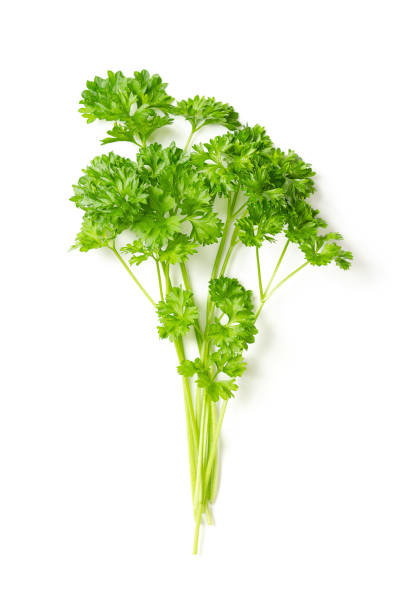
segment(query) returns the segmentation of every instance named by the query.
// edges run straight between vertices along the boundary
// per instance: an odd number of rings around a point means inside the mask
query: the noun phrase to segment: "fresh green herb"
[[[128,78],[119,72],[89,81],[82,95],[80,111],[89,123],[97,119],[114,122],[103,143],[130,141],[139,147],[134,161],[112,153],[94,158],[74,187],[73,203],[83,210],[83,223],[73,246],[81,251],[99,248],[108,248],[124,267],[157,312],[159,337],[173,341],[179,361],[178,371],[182,378],[186,416],[192,499],[195,519],[194,553],[198,552],[198,539],[202,515],[211,524],[211,506],[215,499],[218,482],[218,445],[221,428],[228,402],[238,388],[237,380],[246,370],[245,353],[257,334],[257,320],[265,304],[275,291],[307,265],[322,266],[333,262],[344,271],[350,267],[353,255],[340,246],[341,234],[324,231],[327,224],[310,204],[310,197],[315,192],[314,171],[294,151],[284,153],[273,145],[263,126],[242,126],[233,107],[210,98],[196,96],[175,104],[160,77],[143,70]],[[217,247],[211,273],[204,312],[200,312],[194,300],[187,262],[205,246],[215,243]],[[256,297],[235,278],[227,276],[230,257],[240,245],[255,249],[259,293]],[[172,123],[176,116],[183,116],[191,125],[191,132],[183,150],[173,142],[166,148],[155,142],[148,145],[148,140],[155,131]],[[140,283],[130,266],[140,264],[149,259],[154,260],[158,297],[156,302]],[[263,284],[259,250],[284,239],[284,247],[267,284]],[[281,263],[290,244],[296,244],[306,261],[275,284]],[[228,128],[226,133],[188,150],[194,135],[209,123]],[[186,357],[182,338],[191,332],[195,339],[194,359]],[[133,233],[133,242],[117,247],[117,240],[127,230]],[[182,284],[173,286],[173,270],[180,269]]]

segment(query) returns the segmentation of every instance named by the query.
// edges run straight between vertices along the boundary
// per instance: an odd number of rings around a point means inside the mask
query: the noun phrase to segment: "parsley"
[[[342,235],[326,231],[327,224],[309,201],[315,190],[314,171],[293,151],[284,152],[275,147],[263,127],[242,125],[234,108],[211,97],[198,96],[177,102],[167,92],[161,78],[142,70],[127,78],[120,72],[108,72],[107,78],[95,77],[82,93],[80,112],[87,121],[103,120],[113,124],[102,144],[127,140],[138,147],[134,160],[111,153],[94,158],[78,180],[71,199],[83,212],[83,221],[72,248],[85,252],[92,249],[107,248],[122,265],[157,312],[159,337],[173,342],[179,359],[178,372],[182,378],[186,417],[192,498],[196,525],[193,552],[198,552],[198,539],[202,515],[211,524],[211,506],[215,499],[218,480],[218,442],[227,404],[238,388],[237,380],[246,370],[245,353],[258,332],[257,320],[265,304],[281,286],[308,265],[324,266],[333,262],[344,271],[350,267],[353,255],[340,245]],[[201,252],[204,245],[217,245],[204,309],[195,303],[187,266],[188,260]],[[254,248],[256,258],[258,295],[227,274],[230,256],[239,247]],[[190,122],[191,131],[183,149],[173,142],[167,147],[147,140],[161,128],[171,124],[178,115]],[[279,240],[286,242],[266,286],[262,281],[260,250]],[[156,271],[158,298],[156,302],[135,276],[131,266],[138,266],[151,259]],[[301,251],[305,261],[275,284],[283,258],[292,243]],[[193,136],[207,125],[225,126],[227,132],[189,150]],[[186,358],[183,338],[191,334],[196,338],[194,359]],[[122,232],[132,232],[132,241],[122,246]],[[173,286],[175,269],[180,270],[182,282]],[[225,220],[218,213],[226,210]]]

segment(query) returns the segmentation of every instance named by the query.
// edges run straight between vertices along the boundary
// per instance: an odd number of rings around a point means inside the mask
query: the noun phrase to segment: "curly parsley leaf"
[[[137,266],[145,261],[150,258],[156,259],[156,254],[152,248],[139,239],[132,242],[128,244],[121,248],[121,252],[131,255],[129,261],[130,265],[136,264]]]
[[[282,231],[285,223],[284,215],[275,209],[273,205],[268,200],[262,201],[254,201],[248,203],[248,215],[236,221],[235,225],[239,228],[239,237],[242,243],[246,246],[250,246],[261,247],[265,239],[269,242],[274,242],[275,236]]]
[[[122,140],[135,142],[137,138],[144,144],[147,138],[157,129],[172,122],[171,114],[173,98],[166,93],[166,85],[159,75],[151,75],[145,70],[135,72],[133,77],[125,77],[121,71],[115,72],[109,71],[106,79],[95,77],[93,81],[87,81],[87,88],[82,92],[81,107],[79,111],[89,124],[97,119],[116,122],[114,127],[108,131],[110,137],[103,140],[103,144]]]
[[[107,224],[101,225],[93,224],[88,217],[84,216],[81,228],[71,249],[78,249],[83,252],[104,247],[109,247],[116,236],[116,230]]]
[[[238,387],[233,376],[228,380],[217,380],[216,375],[212,374],[209,367],[204,366],[200,358],[198,358],[193,361],[187,360],[183,360],[177,368],[179,374],[186,377],[190,378],[196,375],[196,380],[197,386],[205,390],[209,399],[214,402],[218,401],[220,397],[225,400],[233,397],[233,393]]]
[[[185,335],[189,330],[198,320],[198,310],[194,303],[193,296],[191,292],[180,287],[173,287],[167,295],[164,301],[160,301],[157,305],[157,313],[161,324],[158,328],[160,338],[168,338],[173,341]]]
[[[133,227],[139,237],[155,250],[159,250],[163,246],[180,230],[182,221],[181,217],[175,213],[175,202],[173,198],[158,187],[155,186],[150,188],[147,205],[144,209],[143,213]]]
[[[300,249],[304,254],[307,261],[312,265],[320,266],[327,265],[333,262],[342,269],[346,270],[350,267],[353,257],[351,252],[343,250],[342,247],[335,242],[337,240],[342,240],[343,238],[339,233],[328,233],[327,234],[315,236],[299,244]]]
[[[238,114],[233,107],[227,104],[217,101],[212,97],[201,97],[197,95],[193,98],[189,98],[178,102],[173,111],[177,115],[182,116],[191,123],[192,128],[194,132],[209,124],[215,124],[223,126],[230,130],[234,130],[241,126],[238,118]]]
[[[212,302],[228,319],[224,324],[219,317],[215,317],[208,329],[208,336],[217,347],[228,357],[238,354],[247,349],[249,344],[253,343],[257,332],[254,322],[254,310],[251,291],[244,288],[236,278],[220,277],[217,279],[212,279],[209,284],[210,296]]]
[[[74,196],[69,199],[85,212],[87,217],[95,226],[113,228],[116,234],[134,226],[148,197],[148,189],[140,179],[136,164],[129,159],[111,153],[94,158],[88,167],[84,170],[84,174],[74,186]]]
[[[159,260],[164,263],[173,264],[182,263],[186,262],[189,258],[197,252],[197,245],[193,242],[190,239],[187,235],[180,233],[176,233],[168,242],[166,248],[160,251]]]

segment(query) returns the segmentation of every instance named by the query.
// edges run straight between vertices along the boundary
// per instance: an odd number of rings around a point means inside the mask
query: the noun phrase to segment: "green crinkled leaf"
[[[337,233],[330,233],[323,235],[319,235],[298,245],[304,254],[307,261],[312,265],[320,266],[327,265],[333,262],[342,269],[348,269],[350,266],[353,258],[352,254],[348,251],[343,250],[341,246],[336,243],[335,240],[341,240],[342,236]]]
[[[105,79],[96,76],[93,81],[87,81],[87,88],[82,93],[82,98],[80,102],[82,106],[78,111],[90,122],[99,119],[110,121],[125,121],[134,115],[137,109],[144,106],[165,111],[171,111],[173,98],[166,94],[166,85],[158,75],[150,75],[148,71],[143,70],[139,72],[135,72],[133,77],[125,77],[121,71],[115,72],[109,71]]]
[[[209,212],[198,217],[198,216],[188,218],[192,226],[192,230],[190,235],[193,240],[202,245],[212,244],[218,241],[222,231],[223,223],[216,214],[217,213]]]
[[[235,225],[239,228],[239,237],[242,243],[246,246],[253,246],[261,247],[264,240],[271,242],[275,241],[275,236],[282,231],[285,223],[285,214],[281,212],[276,208],[267,200],[253,201],[248,203],[248,215],[238,220]]]
[[[231,278],[222,276],[218,278],[210,280],[209,285],[210,296],[212,301],[220,310],[226,314],[231,322],[240,321],[254,316],[254,309],[252,299],[252,291],[246,290],[236,278]]]
[[[183,376],[187,377],[191,377],[195,375],[197,371],[196,367],[194,362],[189,360],[183,360],[177,368],[178,373]]]
[[[208,370],[206,369],[199,372],[197,378],[197,385],[201,388],[205,389],[208,397],[211,401],[216,402],[221,398],[226,400],[234,396],[233,391],[237,390],[238,387],[233,379],[216,381],[212,378]]]
[[[115,123],[112,129],[108,130],[109,137],[102,139],[102,144],[107,144],[122,141],[128,141],[137,144],[144,143],[149,136],[156,130],[172,123],[174,119],[166,115],[160,116],[155,110],[148,108],[143,108],[138,111],[124,123]]]
[[[78,184],[73,186],[74,195],[71,199],[78,207],[85,211],[87,218],[96,226],[114,228],[116,235],[125,229],[133,227],[141,212],[143,204],[148,200],[148,188],[140,179],[136,164],[128,159],[111,153],[94,158],[91,163],[84,171],[84,175],[79,179]]]
[[[212,124],[217,124],[225,127],[230,130],[237,129],[240,125],[238,118],[238,114],[231,105],[216,101],[214,97],[201,97],[197,95],[195,97],[180,101],[174,108],[174,114],[182,116],[191,123],[193,130],[196,131],[205,125]]]
[[[246,363],[243,358],[241,354],[235,354],[229,353],[225,350],[217,351],[212,354],[211,358],[216,367],[218,371],[223,373],[232,378],[239,377],[242,375],[246,368]]]
[[[153,184],[158,180],[161,175],[166,169],[175,167],[180,163],[186,161],[182,149],[178,148],[173,141],[167,148],[158,143],[153,143],[139,150],[137,157],[137,163],[143,176]]]
[[[125,77],[121,71],[115,72],[109,71],[106,78],[95,77],[93,81],[87,81],[87,88],[82,93],[80,113],[90,122],[98,119],[117,122],[109,132],[110,138],[104,139],[102,143],[113,142],[118,140],[133,141],[137,138],[143,143],[150,134],[158,128],[171,123],[172,119],[168,116],[172,109],[173,98],[166,94],[166,85],[158,75],[150,75],[145,69],[140,72],[135,72],[133,77]],[[162,117],[158,112],[163,113]]]
[[[142,214],[134,224],[133,228],[136,233],[147,245],[155,250],[162,248],[174,235],[180,231],[182,219],[179,215],[175,214],[175,201],[170,195],[163,192],[163,190],[157,187],[151,187],[149,191],[149,195]]]
[[[90,250],[105,247],[109,247],[116,236],[116,232],[115,228],[107,225],[101,226],[91,223],[90,219],[84,216],[81,229],[77,235],[75,242],[71,248],[74,249],[78,249],[83,252],[86,252]]]
[[[255,337],[257,330],[254,324],[254,309],[252,299],[252,292],[244,288],[236,278],[220,277],[217,279],[212,279],[209,284],[210,292],[210,298],[217,308],[228,317],[228,321],[224,323],[217,316],[207,330],[208,336],[211,340],[225,355],[220,357],[223,359],[228,359],[237,355],[248,348],[248,345],[254,342]],[[218,355],[216,359],[220,358]]]
[[[188,259],[197,252],[198,246],[189,239],[185,234],[177,233],[169,240],[165,249],[160,251],[159,257],[162,262],[170,264],[184,263]]]
[[[148,259],[156,257],[155,253],[152,248],[147,246],[142,240],[136,240],[120,249],[124,253],[132,255],[129,260],[130,265],[134,264],[139,265]]]
[[[184,336],[189,330],[198,320],[198,310],[194,304],[193,296],[191,292],[178,287],[173,287],[167,295],[164,301],[160,301],[157,305],[157,312],[161,325],[157,328],[161,338],[168,338],[173,341],[180,337]]]

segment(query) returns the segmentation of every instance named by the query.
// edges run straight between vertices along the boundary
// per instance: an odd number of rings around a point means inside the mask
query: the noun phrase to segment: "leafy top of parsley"
[[[87,81],[87,88],[82,93],[80,112],[89,124],[97,119],[115,122],[114,127],[107,132],[110,137],[103,140],[103,144],[119,141],[125,141],[145,143],[147,138],[157,129],[171,123],[173,119],[169,116],[172,109],[173,98],[166,93],[166,85],[159,75],[150,75],[148,71],[134,72],[133,77],[125,77],[121,71],[115,72],[109,71],[106,78],[95,77],[93,81]]]
[[[197,95],[193,98],[189,98],[178,102],[174,109],[175,114],[183,117],[190,122],[194,132],[209,124],[215,124],[223,126],[230,130],[235,130],[241,126],[237,113],[231,105],[216,101],[214,97],[201,97]]]
[[[291,149],[286,153],[275,147],[262,125],[242,126],[233,107],[210,98],[197,96],[174,104],[174,99],[166,93],[166,82],[144,70],[126,78],[121,72],[109,72],[106,78],[95,77],[83,92],[80,112],[90,122],[99,119],[115,122],[103,143],[125,140],[137,143],[139,148],[135,161],[112,153],[94,158],[74,187],[73,203],[84,211],[83,223],[73,247],[85,251],[96,248],[110,247],[125,229],[135,233],[134,240],[121,249],[129,258],[129,263],[138,265],[151,258],[167,270],[178,264],[183,264],[203,246],[221,241],[225,227],[216,207],[222,198],[226,200],[234,223],[234,242],[259,249],[284,234],[288,241],[297,244],[309,264],[321,266],[334,262],[339,268],[348,269],[353,255],[339,245],[343,237],[338,233],[325,231],[327,224],[309,202],[315,188],[312,167]],[[237,279],[221,276],[210,281],[209,293],[214,315],[206,330],[206,336],[216,349],[205,363],[184,361],[179,370],[196,374],[200,385],[208,389],[212,398],[229,396],[234,391],[234,380],[245,368],[242,352],[253,342],[256,332],[251,292],[244,289]],[[190,290],[174,287],[159,304],[160,335],[175,340],[195,326],[198,314]],[[194,146],[190,154],[172,142],[169,146],[146,142],[155,129],[170,123],[175,115],[183,116],[191,123],[192,133],[213,122],[230,130],[206,142]],[[217,377],[230,376],[229,384]]]
[[[198,310],[194,303],[193,296],[191,292],[180,287],[173,287],[167,294],[165,300],[160,301],[157,306],[157,311],[161,325],[158,328],[159,334],[161,338],[168,338],[171,340],[175,340],[185,335],[198,318]]]

